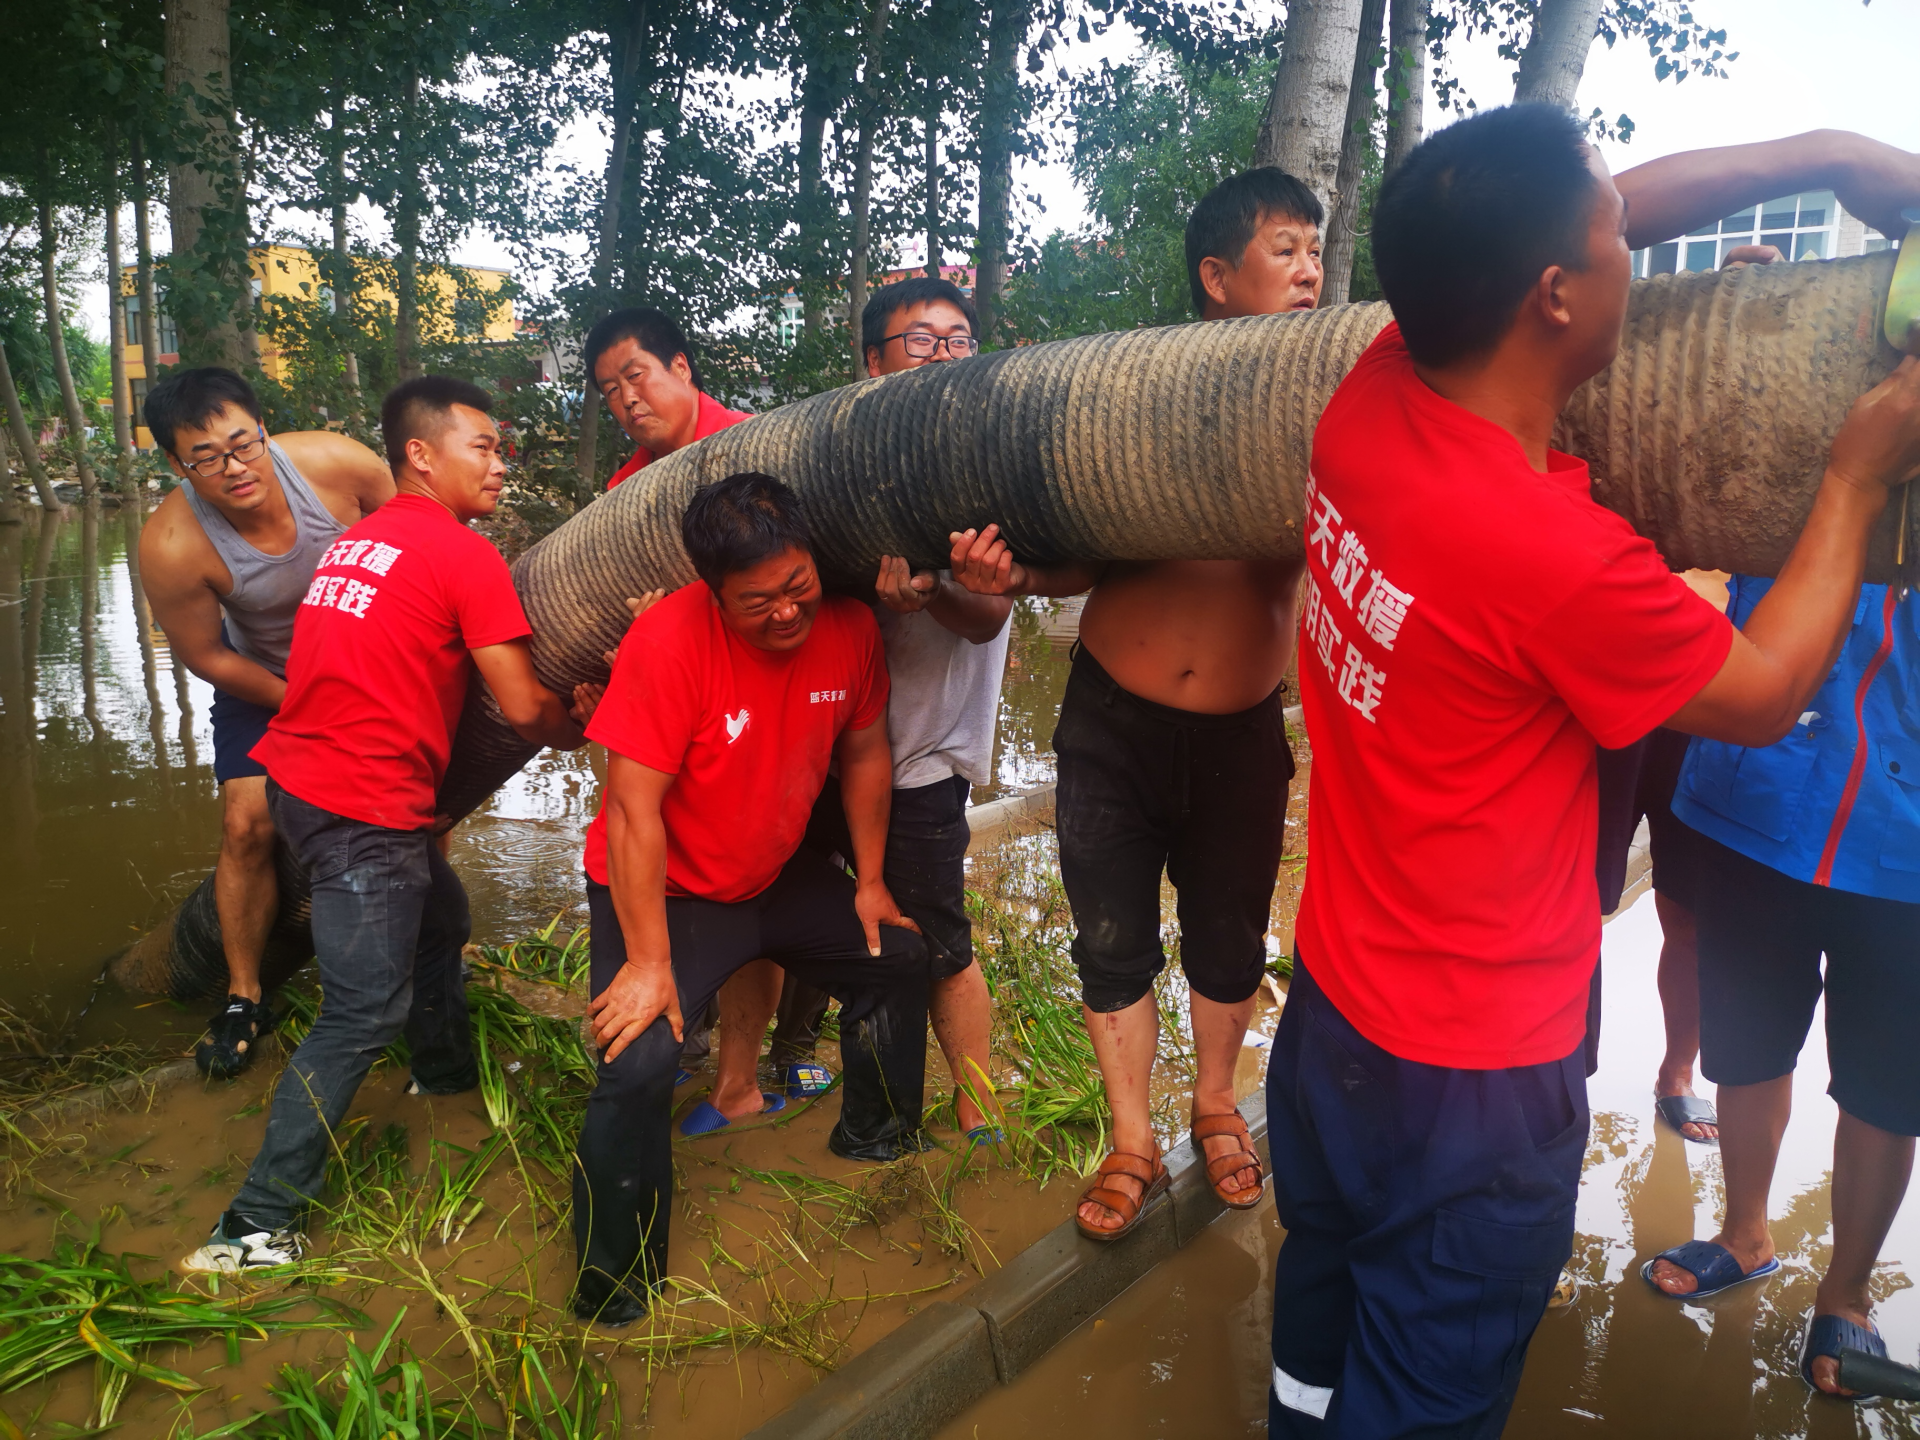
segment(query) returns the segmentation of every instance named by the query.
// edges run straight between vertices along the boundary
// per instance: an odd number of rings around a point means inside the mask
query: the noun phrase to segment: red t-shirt
[[[1367,1038],[1400,1058],[1453,1068],[1491,1069],[1561,1060],[1579,1045],[1600,932],[1595,866],[1597,811],[1596,745],[1625,746],[1666,720],[1713,678],[1729,652],[1733,630],[1617,515],[1592,502],[1586,464],[1555,452],[1539,474],[1507,431],[1441,398],[1418,379],[1396,326],[1388,326],[1341,384],[1316,429],[1307,499],[1308,558],[1299,667],[1312,754],[1307,880],[1296,932],[1302,960],[1337,1008]]]
[[[749,412],[738,412],[727,409],[704,392],[699,392],[697,420],[694,440],[703,439],[718,431],[753,417]],[[609,491],[621,484],[656,458],[652,452],[643,447],[637,447],[633,456],[610,477],[607,486]]]
[[[283,705],[251,753],[284,790],[324,810],[386,828],[414,831],[429,826],[473,669],[468,651],[531,634],[504,560],[494,546],[427,497],[402,493],[345,532],[324,554],[296,616]]]
[[[606,692],[588,727],[588,736],[633,761],[677,778],[661,805],[667,837],[667,892],[730,903],[749,899],[770,885],[799,845],[842,730],[866,728],[884,716],[889,686],[879,629],[869,605],[841,596],[824,599],[806,641],[795,651],[771,652],[751,645],[724,626],[705,583],[695,582],[675,592],[637,618],[622,642]],[[609,884],[604,809],[588,829],[584,866],[593,881]]]

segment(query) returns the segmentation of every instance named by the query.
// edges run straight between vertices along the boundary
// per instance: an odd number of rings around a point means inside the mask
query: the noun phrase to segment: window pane
[[[1721,234],[1751,234],[1754,229],[1755,212],[1752,208],[1740,214],[1723,219],[1720,224]]]
[[[1783,257],[1791,257],[1793,236],[1790,232],[1763,234],[1760,243],[1776,247]]]
[[[1716,243],[1712,241],[1690,241],[1687,246],[1685,268],[1690,271],[1707,271],[1713,269],[1716,263]]]
[[[1865,239],[1862,254],[1877,253],[1889,249],[1890,243],[1884,236],[1870,236]]]
[[[1672,274],[1677,270],[1678,242],[1667,242],[1652,246],[1649,253],[1650,264],[1647,274],[1652,275]]]
[[[1740,246],[1753,244],[1751,235],[1737,235],[1723,238],[1720,243],[1719,258],[1719,263],[1724,266],[1731,251]]]
[[[1716,222],[1687,233],[1691,236],[1710,236],[1718,233],[1718,226]]]
[[[1807,258],[1824,258],[1826,254],[1826,246],[1827,236],[1825,232],[1801,233],[1796,238],[1796,246],[1793,258],[1797,260]]]
[[[1830,223],[1835,210],[1835,197],[1830,190],[1805,193],[1799,197],[1799,228],[1821,227]]]
[[[1789,228],[1793,225],[1798,197],[1791,196],[1767,202],[1761,207],[1762,213],[1761,228]]]

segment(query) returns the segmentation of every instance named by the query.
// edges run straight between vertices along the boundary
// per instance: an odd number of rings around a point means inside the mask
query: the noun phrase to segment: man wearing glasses
[[[973,954],[965,897],[964,861],[970,834],[965,814],[971,785],[988,781],[1008,637],[1009,597],[975,595],[954,582],[949,571],[914,573],[903,557],[883,556],[876,576],[877,615],[892,689],[886,715],[893,778],[884,871],[889,890],[926,939],[931,961],[930,1021],[954,1079],[957,1126],[974,1145],[996,1139],[987,1063],[990,1034],[990,998]],[[860,318],[868,375],[877,377],[975,354],[976,315],[966,295],[946,280],[922,276],[885,286],[871,297]],[[818,1094],[832,1079],[814,1057],[828,996],[803,978],[789,973],[781,990],[771,1054],[790,1096]],[[750,1059],[758,1047],[737,1052],[723,1042],[721,1060],[709,1102],[689,1113],[682,1130],[698,1134],[764,1106]],[[814,849],[850,862],[854,852],[837,777],[829,776],[810,820],[806,837]],[[741,1003],[741,1034],[761,1035],[772,993],[769,979],[749,971],[724,998],[729,1022]],[[747,994],[761,986],[756,1017],[746,1005]]]
[[[265,769],[249,755],[286,695],[285,673],[296,612],[324,552],[347,528],[380,507],[396,493],[390,469],[373,451],[344,435],[319,430],[266,437],[259,402],[248,382],[231,370],[209,367],[174,372],[153,388],[145,403],[145,421],[183,484],[162,500],[144,527],[139,551],[141,579],[153,613],[177,661],[216,689],[212,710],[216,779],[223,797],[223,836],[215,873],[216,901],[229,973],[228,1000],[195,1050],[200,1072],[225,1079],[243,1071],[274,1020],[260,987],[260,957],[278,902]]]

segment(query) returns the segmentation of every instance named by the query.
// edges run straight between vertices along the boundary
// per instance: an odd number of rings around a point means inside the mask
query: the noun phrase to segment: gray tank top
[[[221,600],[228,642],[234,650],[279,675],[285,674],[296,612],[326,549],[348,528],[327,510],[278,443],[268,442],[275,473],[289,504],[296,529],[295,543],[285,555],[265,554],[246,541],[219,510],[201,498],[191,486],[183,487],[187,502],[232,576],[232,590]]]

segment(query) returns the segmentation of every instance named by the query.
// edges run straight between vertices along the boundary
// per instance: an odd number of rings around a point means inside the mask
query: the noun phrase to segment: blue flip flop
[[[984,1145],[1002,1145],[1007,1141],[1004,1131],[998,1127],[983,1123],[965,1132],[964,1138],[969,1150],[976,1149]]]
[[[825,1093],[832,1088],[835,1076],[825,1067],[815,1062],[796,1062],[785,1066],[783,1084],[787,1096],[797,1099],[813,1098]]]
[[[1687,1302],[1703,1299],[1744,1283],[1774,1274],[1782,1268],[1778,1258],[1772,1258],[1751,1272],[1742,1271],[1738,1262],[1725,1247],[1711,1241],[1693,1240],[1659,1253],[1643,1265],[1640,1273],[1650,1288],[1666,1299]],[[1689,1294],[1675,1295],[1663,1290],[1654,1280],[1652,1273],[1653,1264],[1664,1259],[1696,1277],[1697,1289]]]
[[[1814,1382],[1811,1372],[1811,1361],[1822,1357],[1839,1359],[1842,1349],[1860,1350],[1879,1358],[1887,1358],[1887,1348],[1877,1330],[1860,1326],[1841,1316],[1816,1314],[1811,1317],[1803,1342],[1799,1368],[1803,1378],[1810,1388],[1823,1397],[1858,1405],[1875,1403],[1879,1397],[1865,1392],[1854,1395],[1837,1395],[1821,1390]]]
[[[732,1122],[709,1101],[703,1100],[692,1107],[683,1118],[679,1127],[682,1135],[690,1137],[711,1133],[729,1126]],[[785,1097],[763,1092],[764,1109],[760,1114],[776,1113],[784,1109],[786,1102]]]

